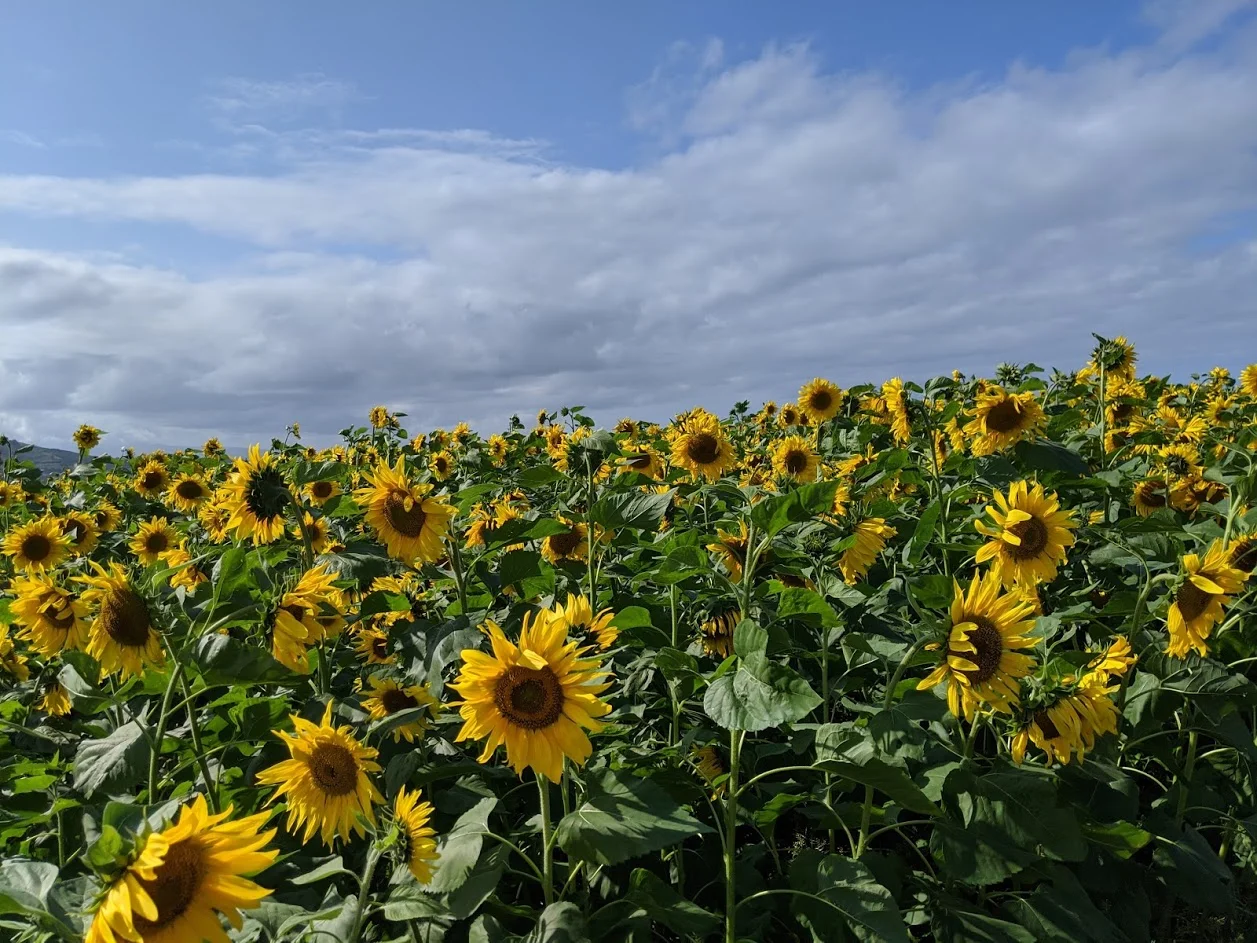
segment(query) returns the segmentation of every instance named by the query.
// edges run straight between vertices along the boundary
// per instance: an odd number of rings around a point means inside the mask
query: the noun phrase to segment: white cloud
[[[226,124],[233,127],[273,121],[286,122],[308,117],[311,113],[338,115],[346,106],[363,97],[354,84],[330,78],[320,73],[306,73],[287,80],[267,81],[238,77],[229,77],[215,84],[215,92],[206,98],[210,106]]]
[[[9,326],[0,359],[0,418],[21,416],[42,441],[63,440],[79,421],[95,421],[126,441],[181,443],[215,432],[234,442],[267,438],[294,418],[323,435],[359,420],[375,401],[407,409],[415,429],[465,418],[489,425],[546,406],[582,403],[608,423],[628,411],[659,418],[699,402],[721,410],[740,398],[786,397],[817,373],[847,384],[899,374],[920,378],[953,368],[986,371],[1003,359],[1076,366],[1095,331],[1131,334],[1151,370],[1203,369],[1257,348],[1249,302],[1257,288],[1257,240],[1204,247],[1191,240],[1211,219],[1257,205],[1257,50],[1251,30],[1237,30],[1219,48],[1086,53],[1058,72],[1015,65],[999,83],[909,91],[878,75],[829,75],[806,47],[772,47],[755,60],[727,65],[719,45],[676,51],[667,68],[689,61],[695,82],[662,71],[630,96],[630,120],[672,142],[658,159],[620,172],[552,162],[543,142],[506,141],[480,131],[290,131],[273,137],[286,162],[281,173],[122,178],[0,176],[0,209],[30,215],[175,224],[236,241],[252,258],[204,278],[98,257],[0,248],[0,321]]]

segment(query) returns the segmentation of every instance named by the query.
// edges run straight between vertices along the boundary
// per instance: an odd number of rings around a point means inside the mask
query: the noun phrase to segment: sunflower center
[[[74,519],[68,519],[65,524],[66,528],[74,543],[78,545],[84,542],[88,535],[88,527],[85,521]]]
[[[1257,541],[1245,539],[1241,541],[1233,548],[1230,560],[1232,566],[1246,573],[1252,573],[1257,567]]]
[[[198,482],[194,480],[185,480],[178,483],[175,489],[176,494],[181,498],[187,500],[197,500],[204,496],[205,492],[203,486]]]
[[[1166,458],[1166,468],[1172,475],[1179,476],[1185,476],[1190,470],[1190,464],[1185,457],[1178,455],[1171,455]]]
[[[75,615],[72,607],[66,600],[58,599],[48,603],[41,610],[41,614],[46,622],[61,631],[65,631],[72,627],[75,621]]]
[[[325,500],[331,496],[333,489],[332,483],[327,481],[315,481],[311,487],[311,493],[316,499]]]
[[[1213,599],[1213,595],[1201,589],[1189,580],[1183,584],[1176,595],[1176,602],[1183,617],[1189,623],[1204,613]]]
[[[997,433],[1009,433],[1017,430],[1021,426],[1022,414],[1019,404],[1012,397],[1003,400],[991,408],[986,415],[986,425],[988,429]]]
[[[387,636],[379,636],[372,639],[370,645],[372,653],[378,658],[383,659],[387,658],[389,654],[389,642]]]
[[[651,464],[651,457],[647,454],[638,454],[629,459],[628,465],[635,470],[644,470],[649,468]]]
[[[983,616],[972,616],[967,619],[975,624],[975,628],[967,632],[967,639],[974,647],[975,651],[955,653],[979,666],[976,670],[964,672],[972,684],[982,684],[995,675],[999,668],[1003,653],[1003,637],[994,624]]]
[[[32,562],[40,562],[48,558],[51,553],[53,545],[49,538],[41,534],[30,534],[21,543],[21,553],[26,559]]]
[[[1041,730],[1045,739],[1054,739],[1060,736],[1059,730],[1046,710],[1041,710],[1034,715],[1033,721]]]
[[[164,482],[164,475],[158,471],[147,471],[142,477],[140,483],[143,490],[150,491],[157,490]]]
[[[288,502],[287,494],[282,474],[275,468],[268,467],[251,473],[246,484],[244,501],[247,507],[258,519],[268,521],[279,517],[283,514]]]
[[[390,714],[417,707],[418,700],[401,689],[390,689],[381,694],[380,701],[386,711]]]
[[[143,647],[148,643],[151,631],[151,623],[148,609],[144,601],[130,589],[123,588],[111,592],[102,603],[100,615],[105,631],[116,643],[125,647]]]
[[[1125,422],[1131,417],[1135,410],[1134,404],[1120,403],[1113,407],[1113,419],[1115,423],[1121,423]]]
[[[709,433],[703,432],[690,437],[686,450],[688,457],[694,462],[704,465],[714,463],[719,453],[719,443],[716,437]]]
[[[144,544],[146,552],[153,554],[158,554],[163,552],[168,549],[169,541],[167,534],[162,531],[156,531],[147,535]]]
[[[549,728],[562,716],[564,697],[562,687],[555,673],[548,666],[540,669],[532,669],[521,666],[512,666],[497,681],[494,696],[495,705],[507,720],[516,725],[531,730]]]
[[[1036,517],[1032,517],[1027,520],[1018,522],[1007,527],[1008,531],[1020,539],[1020,545],[1010,547],[1011,556],[1017,560],[1033,559],[1041,555],[1048,545],[1049,534],[1046,525]]]
[[[785,455],[784,464],[787,472],[792,475],[800,475],[806,470],[808,463],[808,454],[800,450],[791,450]]]
[[[198,837],[190,837],[171,844],[162,862],[155,870],[153,880],[138,879],[140,884],[152,900],[157,910],[156,920],[150,920],[137,913],[133,914],[135,929],[145,937],[170,925],[187,911],[201,889],[207,872],[206,850]]]
[[[422,533],[426,516],[421,506],[421,501],[413,499],[406,491],[390,491],[384,502],[384,513],[390,524],[396,531],[409,538],[416,538]]]
[[[580,534],[576,532],[570,532],[565,534],[553,535],[549,538],[552,550],[559,556],[567,556],[573,553],[579,545],[580,541]]]
[[[1166,506],[1167,500],[1165,493],[1157,486],[1150,485],[1141,490],[1140,499],[1144,505],[1155,508],[1160,508]]]
[[[344,746],[334,743],[320,743],[312,752],[308,761],[310,773],[319,789],[324,793],[331,796],[344,796],[356,791],[359,770],[357,762],[352,753]]]
[[[809,405],[811,409],[820,412],[826,411],[831,407],[833,400],[831,393],[827,390],[822,389],[811,393],[809,399]]]

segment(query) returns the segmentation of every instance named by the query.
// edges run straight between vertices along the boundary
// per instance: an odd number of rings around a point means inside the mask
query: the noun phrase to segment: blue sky
[[[376,401],[411,410],[419,426],[468,419],[492,427],[514,412],[581,401],[608,423],[631,411],[658,418],[700,402],[721,411],[737,398],[785,397],[816,373],[847,383],[960,369],[986,371],[1005,358],[1075,366],[1096,327],[1132,335],[1149,370],[1192,372],[1257,348],[1245,305],[1257,283],[1256,63],[1253,6],[1241,0],[1034,4],[917,2],[829,3],[216,3],[9,4],[0,9],[0,322],[0,430],[56,445],[86,419],[135,444],[176,444],[205,434],[264,439],[295,418],[321,436],[349,423]],[[1186,313],[1211,329],[1184,340],[1175,321]]]

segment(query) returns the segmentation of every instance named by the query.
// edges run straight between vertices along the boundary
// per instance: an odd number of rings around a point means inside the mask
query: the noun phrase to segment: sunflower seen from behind
[[[356,499],[365,509],[365,519],[392,557],[408,564],[418,561],[431,564],[441,558],[444,552],[442,541],[456,512],[443,498],[432,495],[432,484],[413,482],[408,476],[403,456],[398,458],[394,466],[380,465],[366,475],[367,485],[354,491]]]
[[[292,714],[293,734],[278,730],[273,731],[289,750],[291,758],[266,769],[257,776],[259,784],[278,786],[270,799],[272,803],[283,799],[287,805],[287,828],[308,843],[317,833],[330,848],[338,838],[348,841],[352,832],[360,836],[366,832],[358,816],[375,825],[374,806],[384,800],[369,777],[381,771],[375,749],[364,746],[355,738],[351,727],[332,725],[333,704],[330,700],[318,725]]]
[[[1071,512],[1062,510],[1055,494],[1046,493],[1041,484],[1021,480],[1010,485],[1007,497],[999,490],[993,493],[995,504],[986,506],[986,512],[994,522],[994,527],[980,519],[974,522],[976,529],[990,540],[977,550],[976,559],[978,563],[993,562],[993,569],[1006,587],[1018,583],[1029,584],[1052,581],[1056,577],[1058,566],[1065,561],[1066,551],[1076,540],[1072,532],[1078,525]]]
[[[612,710],[599,696],[611,685],[598,659],[580,657],[579,642],[567,640],[565,627],[543,613],[531,618],[526,615],[518,643],[510,642],[495,623],[487,623],[493,654],[473,649],[462,650],[463,663],[457,681],[450,686],[463,698],[458,707],[464,723],[455,741],[486,740],[479,761],[486,764],[500,746],[505,746],[508,764],[520,775],[526,767],[554,782],[560,781],[565,758],[582,767],[593,751],[586,731],[597,733],[603,727],[598,719]]]
[[[164,653],[159,632],[153,621],[149,604],[131,583],[124,569],[118,563],[111,563],[108,570],[93,561],[93,575],[77,577],[86,587],[81,597],[92,618],[86,652],[99,662],[104,675],[119,673],[123,679],[142,674],[146,667],[164,664]]]
[[[16,570],[28,573],[41,573],[54,568],[69,555],[71,543],[63,532],[60,522],[56,518],[45,517],[13,527],[0,544],[0,548],[11,560]]]
[[[181,808],[176,823],[143,839],[142,849],[103,892],[85,937],[85,943],[192,943],[196,941],[229,942],[220,922],[220,914],[238,931],[242,926],[242,910],[252,909],[273,892],[247,878],[272,865],[279,851],[266,849],[275,830],[263,830],[267,812],[232,821],[230,807],[223,813],[211,814],[202,795]]]

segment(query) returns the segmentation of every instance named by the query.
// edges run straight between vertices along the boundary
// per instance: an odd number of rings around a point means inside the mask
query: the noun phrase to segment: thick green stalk
[[[374,843],[369,850],[364,869],[359,882],[359,893],[356,903],[354,919],[350,932],[347,937],[347,943],[358,943],[367,916],[370,888],[376,867],[381,856],[381,852]]]
[[[725,831],[724,854],[726,893],[725,943],[737,943],[736,929],[736,833],[738,809],[738,775],[741,745],[744,731],[730,730],[730,767],[725,806]]]
[[[543,862],[542,872],[544,899],[547,906],[554,904],[554,886],[552,836],[549,784],[544,775],[537,775],[539,794],[542,830]]]
[[[192,695],[185,676],[180,671],[180,684],[183,695],[188,705],[186,709],[188,718],[190,734],[193,742],[193,748],[206,790],[208,802],[212,811],[216,814],[220,811],[219,801],[211,771],[203,749],[196,712],[191,702]]]
[[[166,728],[168,723],[171,703],[175,689],[179,682],[179,676],[182,670],[181,664],[176,660],[172,668],[171,676],[166,688],[158,715],[157,725],[155,729],[155,742],[150,757],[148,776],[148,801],[151,805],[157,801],[156,793],[157,775],[161,750]]]
[[[468,616],[468,600],[465,582],[465,577],[462,566],[461,556],[456,537],[452,533],[448,540],[450,551],[450,560],[461,610],[464,617]]]

